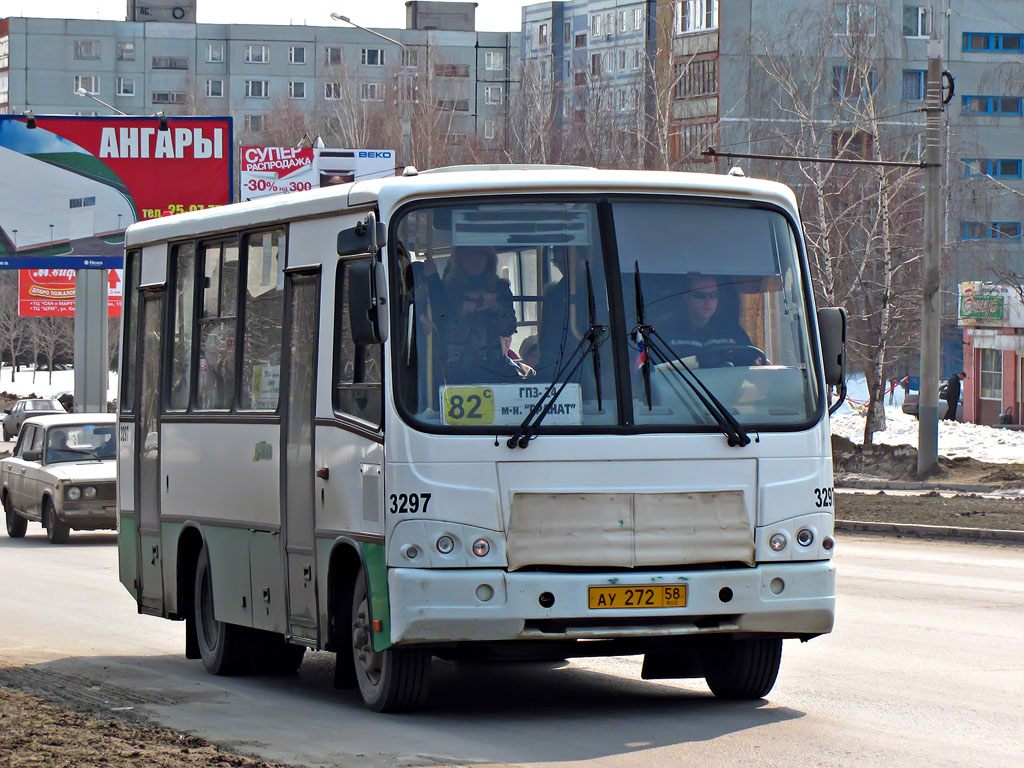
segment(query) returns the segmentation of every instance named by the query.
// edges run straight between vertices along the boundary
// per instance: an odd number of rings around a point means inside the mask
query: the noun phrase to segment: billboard
[[[76,270],[59,268],[23,269],[19,271],[19,315],[23,317],[58,316],[74,317],[75,313],[75,286]],[[108,317],[119,317],[121,313],[123,269],[108,269],[107,285]]]
[[[0,268],[61,269],[119,267],[123,252],[123,232],[133,222],[231,203],[232,155],[232,124],[230,118],[196,118],[42,116],[0,115],[0,174],[5,178],[24,182],[0,184]]]
[[[365,179],[395,175],[395,154],[393,150],[371,149],[356,150],[352,149],[262,147],[247,146],[241,148],[240,179],[240,198],[244,201],[271,195],[306,190]]]

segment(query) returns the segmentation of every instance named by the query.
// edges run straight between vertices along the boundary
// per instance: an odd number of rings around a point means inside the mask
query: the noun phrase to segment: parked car
[[[48,539],[53,544],[67,542],[70,530],[116,529],[116,417],[111,414],[63,414],[31,417],[25,421],[12,456],[0,460],[0,496],[5,512],[7,533],[12,539],[24,536],[29,521],[40,522],[46,530]]]
[[[903,413],[914,416],[915,418],[919,418],[919,405],[920,391],[910,391],[905,396],[902,407]],[[938,401],[939,413],[940,420],[945,414],[947,406],[947,402],[940,397]],[[961,399],[957,406],[957,421],[963,421],[963,403]],[[945,383],[944,379],[939,385],[940,390]]]
[[[18,434],[25,419],[34,416],[52,413],[66,413],[64,406],[56,399],[51,398],[41,399],[30,399],[26,398],[15,402],[11,408],[4,411],[6,417],[3,422],[2,430],[4,441],[13,440]]]

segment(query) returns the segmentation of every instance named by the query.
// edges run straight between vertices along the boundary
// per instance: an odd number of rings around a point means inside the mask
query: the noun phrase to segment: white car
[[[116,417],[112,414],[68,414],[32,417],[24,422],[12,456],[0,460],[0,493],[5,513],[7,534],[13,538],[23,537],[29,520],[41,522],[51,543],[65,543],[71,530],[116,529]]]

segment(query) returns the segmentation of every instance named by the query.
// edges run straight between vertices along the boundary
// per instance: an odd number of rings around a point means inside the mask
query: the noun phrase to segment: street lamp
[[[332,19],[343,22],[395,45],[401,48],[403,55],[402,67],[400,68],[399,95],[402,107],[401,119],[403,123],[401,127],[403,143],[403,167],[411,165],[411,129],[409,111],[409,95],[406,88],[407,81],[406,66],[410,59],[406,46],[401,42],[374,30],[362,26],[354,22],[347,16],[332,12],[330,15]]]
[[[121,222],[123,214],[118,212],[117,217],[117,231],[120,232],[121,230]]]
[[[75,93],[81,97],[86,97],[91,99],[106,107],[121,116],[128,116],[128,113],[124,112],[110,104],[100,99],[96,96],[88,91],[83,87],[79,87]]]
[[[49,224],[50,232],[50,247],[49,251],[50,251],[49,255],[53,255],[54,251],[54,246],[53,242],[54,238],[54,230],[55,224]]]
[[[14,238],[14,243],[15,251],[17,251],[17,238],[18,228],[17,230],[16,228],[12,230]]]

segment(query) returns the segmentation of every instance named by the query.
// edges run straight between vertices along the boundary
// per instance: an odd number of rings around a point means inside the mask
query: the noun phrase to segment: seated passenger
[[[435,325],[438,332],[443,381],[447,384],[462,384],[507,381],[516,376],[516,370],[507,355],[517,324],[510,284],[497,275],[497,259],[494,249],[488,246],[456,246],[443,278],[439,277],[433,258],[428,256],[424,270]]]
[[[70,447],[68,443],[68,435],[66,430],[62,429],[51,429],[48,434],[45,459],[46,463],[52,463],[79,459],[83,458],[83,454]]]
[[[718,313],[719,305],[719,290],[717,278],[709,275],[699,275],[689,279],[686,290],[682,296],[682,311],[677,313],[673,320],[649,318],[655,329],[681,359],[696,356],[700,359],[704,350],[714,346],[752,346],[751,339],[741,326]]]

